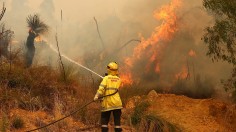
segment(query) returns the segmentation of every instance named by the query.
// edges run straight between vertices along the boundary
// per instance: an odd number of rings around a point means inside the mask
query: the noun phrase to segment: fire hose
[[[96,101],[94,100],[93,100],[89,102],[84,105],[78,109],[65,116],[64,117],[50,123],[40,127],[27,131],[25,132],[30,132],[42,129],[54,124],[72,115],[76,113],[84,108],[94,102]],[[99,100],[106,97],[114,95],[118,92],[118,88],[114,93],[108,95],[102,96],[101,96],[97,99]]]

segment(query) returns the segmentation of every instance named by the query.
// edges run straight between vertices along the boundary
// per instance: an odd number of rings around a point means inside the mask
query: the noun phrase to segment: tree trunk
[[[30,33],[29,34],[27,38],[26,46],[27,50],[26,55],[26,66],[27,68],[31,66],[32,64],[35,52],[34,40],[36,36],[37,38],[37,36],[32,30],[28,32]]]

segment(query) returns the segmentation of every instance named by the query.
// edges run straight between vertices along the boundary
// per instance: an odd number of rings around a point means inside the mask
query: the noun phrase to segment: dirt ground
[[[185,96],[180,96],[172,94],[158,94],[153,90],[147,95],[147,99],[151,105],[149,108],[148,112],[153,113],[161,117],[171,123],[179,127],[182,131],[187,132],[232,132],[236,131],[236,104],[229,104],[213,99],[192,99]],[[130,102],[128,107],[133,106]]]

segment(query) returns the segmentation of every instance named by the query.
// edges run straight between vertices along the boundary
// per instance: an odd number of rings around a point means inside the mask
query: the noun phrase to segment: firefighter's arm
[[[102,96],[104,94],[106,86],[107,86],[107,77],[104,77],[103,80],[99,86],[99,87],[96,94],[94,98],[95,101],[99,99],[98,98]]]

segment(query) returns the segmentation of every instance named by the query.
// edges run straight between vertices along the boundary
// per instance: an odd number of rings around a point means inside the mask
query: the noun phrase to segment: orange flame
[[[177,9],[180,5],[180,0],[173,0],[169,5],[163,6],[160,10],[154,11],[154,17],[158,20],[162,20],[162,24],[161,25],[156,27],[154,31],[150,37],[146,39],[143,37],[141,37],[141,43],[134,48],[133,54],[131,57],[125,58],[125,64],[126,64],[125,68],[126,73],[129,73],[128,76],[121,76],[121,80],[124,77],[126,81],[126,79],[132,79],[131,69],[136,62],[142,58],[146,58],[147,61],[148,59],[148,64],[147,62],[145,72],[149,71],[151,70],[146,68],[151,68],[151,64],[153,64],[154,62],[155,68],[153,69],[156,73],[160,73],[160,69],[159,62],[161,58],[161,52],[165,47],[165,42],[167,42],[172,39],[175,33],[178,29],[176,25],[177,18],[175,13]],[[126,82],[132,82],[134,81],[130,80]],[[147,50],[148,48],[148,53],[144,50]]]
[[[125,74],[121,74],[120,77],[122,81],[122,85],[132,85],[133,83],[132,77],[131,73],[127,73]]]
[[[33,40],[36,42],[42,42],[42,38],[39,36],[38,36]]]
[[[188,54],[189,56],[194,57],[196,56],[196,52],[194,50],[190,50]]]
[[[186,79],[187,78],[189,73],[188,74],[188,70],[186,66],[183,66],[181,71],[175,75],[175,78],[178,79]]]
[[[16,40],[12,40],[11,43],[14,44],[18,44],[20,42]]]
[[[158,63],[155,68],[155,72],[158,73],[160,73],[161,69],[160,71],[160,67]]]

